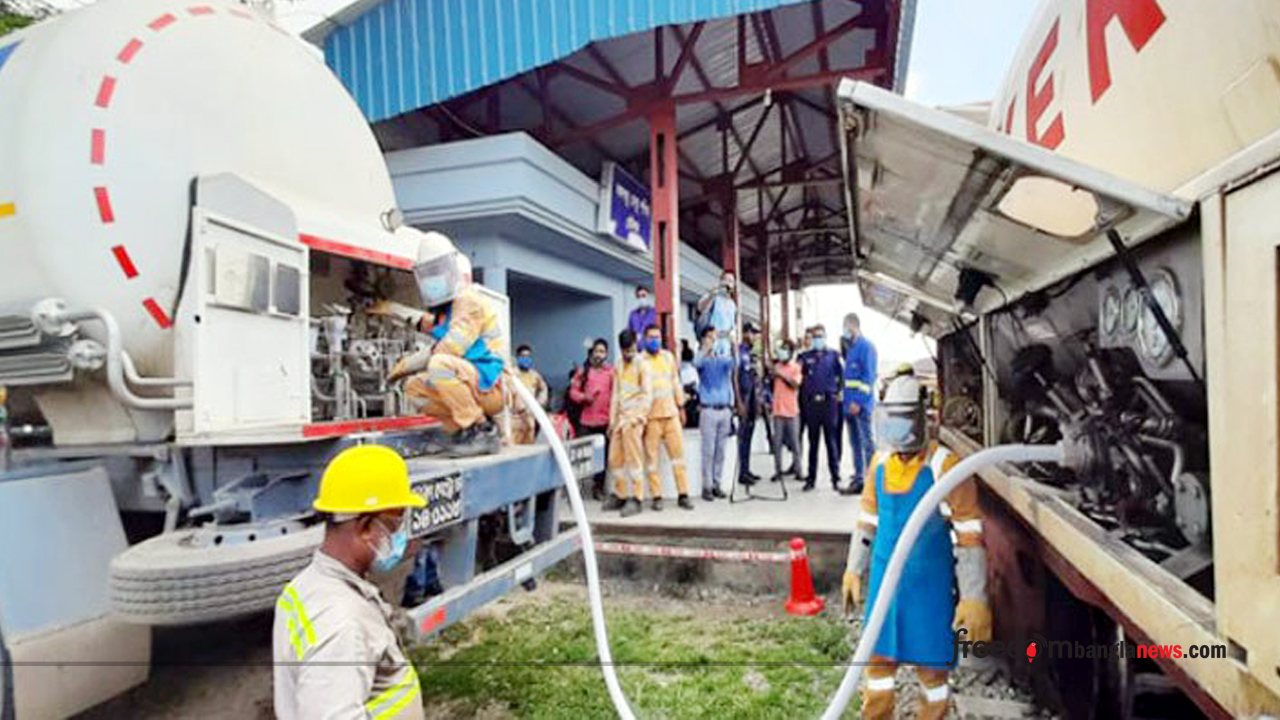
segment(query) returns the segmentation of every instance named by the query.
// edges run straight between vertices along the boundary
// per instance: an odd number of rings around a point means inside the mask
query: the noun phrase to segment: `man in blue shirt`
[[[731,271],[725,271],[721,277],[720,284],[701,298],[698,303],[698,320],[696,330],[700,339],[704,330],[709,327],[717,331],[718,338],[727,340],[735,334],[737,321],[737,307],[734,297],[736,286],[735,276]]]
[[[701,345],[694,362],[699,375],[699,385],[701,445],[702,499],[707,502],[726,497],[720,486],[720,477],[724,462],[725,447],[732,428],[733,409],[736,403],[733,376],[735,361],[731,351],[727,351],[725,343],[718,342],[716,328],[708,327],[700,334]]]
[[[841,359],[838,351],[827,347],[824,325],[816,325],[812,330],[812,349],[801,355],[803,374],[801,390],[802,419],[809,439],[808,472],[803,491],[811,491],[816,483],[819,439],[825,442],[829,470],[833,488],[839,491],[839,469],[842,444],[838,427],[838,414],[841,410],[840,384],[843,373]]]
[[[875,451],[872,432],[872,417],[874,409],[878,359],[876,347],[860,332],[860,319],[856,313],[849,313],[843,318],[847,350],[845,355],[843,401],[854,467],[852,481],[843,492],[850,494],[861,493],[864,482],[864,473]]]
[[[637,286],[635,292],[637,307],[630,312],[628,323],[628,327],[638,338],[642,338],[647,327],[657,323],[656,310],[650,298],[649,288],[642,286]]]
[[[746,487],[753,484],[760,479],[750,471],[751,447],[756,420],[763,404],[759,370],[760,358],[755,349],[755,344],[759,338],[759,329],[753,324],[748,322],[743,327],[743,341],[738,348],[737,369],[737,381],[738,397],[737,410],[739,422],[738,439],[738,482]]]

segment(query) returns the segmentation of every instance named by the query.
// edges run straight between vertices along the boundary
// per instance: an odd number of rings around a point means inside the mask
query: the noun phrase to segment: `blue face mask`
[[[919,444],[915,419],[907,416],[890,416],[882,419],[878,431],[882,444],[895,451],[910,451],[916,449]]]
[[[815,336],[812,340],[812,345],[813,349],[817,350],[821,350],[825,349],[825,336]]]
[[[445,301],[449,292],[449,282],[445,277],[439,276],[433,276],[423,279],[420,283],[419,287],[423,302],[429,307],[433,306]]]
[[[791,358],[791,351],[787,350],[780,350],[776,352],[777,359],[782,362],[788,362]]]
[[[661,342],[660,338],[646,338],[645,343],[645,349],[650,353],[657,353],[661,347]]]
[[[517,363],[518,367],[522,370],[530,370],[533,366],[533,357],[517,357]]]
[[[721,338],[716,340],[713,347],[713,352],[716,356],[727,357],[732,355],[732,350],[730,341],[726,338]]]
[[[408,541],[408,534],[405,529],[401,529],[383,539],[385,540],[375,549],[375,557],[371,567],[373,571],[381,573],[389,572],[397,566],[405,557]]]

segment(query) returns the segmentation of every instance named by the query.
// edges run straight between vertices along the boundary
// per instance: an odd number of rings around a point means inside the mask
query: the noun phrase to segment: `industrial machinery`
[[[572,552],[577,535],[557,532],[554,493],[562,484],[545,447],[512,448],[492,457],[453,462],[423,455],[435,422],[412,412],[398,388],[385,381],[390,364],[427,343],[427,337],[364,313],[378,299],[418,302],[413,273],[420,231],[403,225],[383,159],[365,119],[337,80],[305,44],[247,6],[218,2],[180,5],[164,0],[106,0],[0,38],[0,382],[0,588],[0,718],[70,715],[146,679],[151,626],[215,621],[271,608],[282,585],[308,561],[321,536],[309,506],[325,462],[344,447],[367,440],[392,445],[408,456],[414,484],[432,503],[413,520],[413,532],[434,555],[445,592],[418,606],[424,633],[440,629]],[[587,440],[571,445],[576,471],[587,476],[602,466],[602,447]],[[506,297],[486,291],[507,320]],[[482,546],[497,543],[515,550],[500,557]]]
[[[1276,215],[1280,158],[1280,17],[1274,4],[1237,1],[1207,5],[1186,0],[1044,0],[983,127],[960,114],[921,106],[860,83],[841,85],[850,215],[859,255],[859,280],[865,302],[938,340],[943,440],[962,455],[1005,443],[1046,444],[1069,438],[1078,452],[1071,467],[1024,462],[981,471],[987,491],[987,537],[998,630],[1006,638],[1042,632],[1083,639],[1225,648],[1217,657],[1178,657],[1136,662],[1040,663],[1054,687],[1086,687],[1061,698],[1069,714],[1132,716],[1140,695],[1176,685],[1201,711],[1216,716],[1274,715],[1280,708],[1280,648],[1264,630],[1277,603],[1277,390]]]

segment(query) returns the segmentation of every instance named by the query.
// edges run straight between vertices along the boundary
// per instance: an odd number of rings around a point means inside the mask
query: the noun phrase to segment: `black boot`
[[[603,502],[602,509],[604,511],[609,512],[623,509],[626,503],[625,500],[615,495],[611,495],[608,499]]]
[[[501,447],[501,438],[495,425],[486,419],[479,422],[467,428],[462,429],[445,439],[445,453],[450,457],[456,458],[477,456],[498,453]]]
[[[688,495],[680,495],[678,498],[678,506],[683,509],[688,510],[693,510],[694,506]]]
[[[815,488],[816,482],[816,478],[810,478],[806,479],[801,491],[807,492],[811,491]]]
[[[660,497],[656,497],[652,499],[651,506],[652,511],[663,511],[663,499]]]
[[[642,504],[640,500],[636,498],[631,499],[626,501],[624,506],[621,510],[620,515],[623,518],[634,516],[642,512]]]

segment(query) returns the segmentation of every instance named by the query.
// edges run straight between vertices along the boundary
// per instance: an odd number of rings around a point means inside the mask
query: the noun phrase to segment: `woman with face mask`
[[[580,407],[578,436],[589,435],[604,435],[606,439],[606,457],[608,457],[608,442],[609,412],[614,381],[614,368],[608,363],[609,345],[605,338],[596,338],[592,344],[586,365],[576,372],[571,381],[569,391],[570,400]],[[601,471],[593,480],[593,498],[603,501],[605,473]]]

